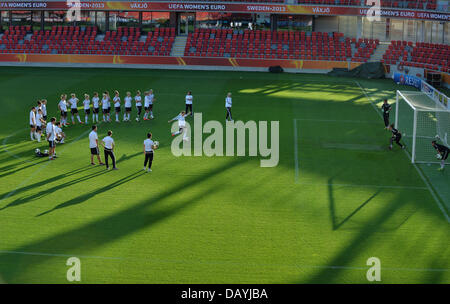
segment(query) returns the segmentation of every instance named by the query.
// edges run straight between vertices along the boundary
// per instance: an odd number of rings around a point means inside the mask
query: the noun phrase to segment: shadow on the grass
[[[39,165],[49,160],[47,158],[43,158],[45,159],[38,160],[20,168],[16,168],[19,166],[25,163],[25,161],[20,161],[16,163],[5,166],[1,168],[0,169],[1,172],[10,171],[0,175],[0,178],[2,178],[12,174],[14,174],[22,170],[24,170],[34,166]]]
[[[369,246],[372,241],[371,236],[379,230],[378,227],[380,227],[396,212],[409,202],[403,199],[401,194],[395,201],[389,203],[388,207],[383,210],[373,217],[369,224],[362,226],[357,235],[351,240],[349,244],[330,260],[327,264],[331,266],[337,265],[341,266],[350,265],[354,260],[358,258],[360,251],[364,249],[364,247]],[[325,268],[320,270],[310,278],[300,283],[314,284],[327,282],[332,283],[334,278],[339,278],[342,272],[350,270],[342,268],[335,268],[331,269]],[[361,271],[361,282],[365,277],[366,270],[351,270],[352,271]]]
[[[81,167],[68,172],[63,173],[52,177],[47,179],[43,179],[35,183],[15,189],[11,189],[4,193],[0,194],[0,201],[6,198],[10,198],[11,197],[19,194],[23,192],[55,182],[59,182],[64,178],[70,177],[70,176],[78,174],[91,169],[94,168],[90,165],[82,167]]]
[[[0,208],[0,211],[8,208],[28,203],[36,200],[41,199],[47,195],[54,193],[54,192],[74,185],[81,182],[97,177],[106,173],[106,170],[102,170],[71,180],[65,183],[59,184],[55,186],[31,195],[19,198],[13,201],[4,207]],[[77,173],[82,172],[81,170]]]
[[[190,206],[203,197],[211,195],[218,191],[217,186],[202,190],[195,198],[190,197],[180,201],[175,206],[160,210],[146,210],[150,207],[155,207],[163,200],[194,185],[196,186],[235,167],[244,162],[246,158],[240,158],[214,169],[194,179],[190,179],[167,190],[157,195],[107,217],[75,229],[52,236],[11,250],[11,252],[36,252],[54,250],[53,254],[81,254],[99,247],[157,223],[173,215]],[[1,253],[0,261],[8,261],[8,263],[0,263],[0,272],[6,281],[10,282],[19,274],[23,273],[32,268],[37,264],[43,263],[52,256],[41,256],[37,259],[25,259],[19,254]],[[54,210],[83,202],[97,194],[139,177],[140,173],[134,173],[126,177],[119,179],[111,185],[78,197],[54,208]]]
[[[71,206],[75,205],[80,204],[93,197],[98,194],[108,191],[114,188],[130,181],[137,178],[146,173],[140,170],[140,171],[136,172],[99,189],[83,194],[68,201],[60,204],[49,210],[41,213],[35,217],[39,217],[60,209]],[[75,182],[80,182],[103,174],[108,171],[103,171],[91,175],[86,178],[81,179]]]
[[[334,197],[333,183],[334,177],[331,177],[328,181],[328,189],[329,203],[330,215],[332,224],[332,228],[333,230],[337,230],[354,216],[358,212],[365,206],[370,202],[381,192],[381,188],[378,189],[370,197],[354,210],[346,216],[343,220],[339,221],[338,222],[338,218],[336,214],[336,203]]]

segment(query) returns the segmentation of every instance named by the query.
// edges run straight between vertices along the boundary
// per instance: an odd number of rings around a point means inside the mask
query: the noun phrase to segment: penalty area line
[[[416,170],[432,196],[441,212],[444,216],[448,223],[450,223],[450,218],[446,210],[442,205],[432,186],[431,186],[429,182],[424,176],[420,169],[415,163],[411,163]],[[373,108],[380,117],[381,118],[383,118],[381,113],[380,112],[375,106],[373,103],[373,99],[367,94],[366,90],[362,87],[358,81],[354,81],[360,89],[366,97],[366,98],[369,102]],[[403,150],[405,154],[409,157],[407,153],[405,148],[405,150]]]

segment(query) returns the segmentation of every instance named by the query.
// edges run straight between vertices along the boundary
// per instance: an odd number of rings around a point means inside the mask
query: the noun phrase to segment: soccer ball
[[[139,118],[136,118],[136,121],[139,122]]]
[[[50,151],[46,150],[45,149],[44,154],[48,154],[49,152]]]
[[[436,156],[436,158],[440,160],[442,158],[441,154],[438,153]]]
[[[40,149],[36,148],[35,151],[36,154],[40,153]]]
[[[159,148],[159,141],[154,141],[154,145],[155,149]]]

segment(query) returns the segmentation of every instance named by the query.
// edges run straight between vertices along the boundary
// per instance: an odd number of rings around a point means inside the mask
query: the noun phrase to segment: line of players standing
[[[65,134],[62,130],[62,126],[69,126],[67,119],[68,106],[70,106],[72,124],[75,124],[75,116],[80,124],[88,124],[91,110],[91,101],[88,94],[84,94],[83,107],[85,114],[85,122],[83,123],[78,112],[78,101],[76,94],[72,93],[70,98],[67,102],[67,94],[62,94],[58,107],[60,114],[60,121],[57,122],[55,117],[51,118],[50,122],[46,123],[47,117],[47,100],[39,100],[36,107],[33,106],[30,112],[30,125],[31,129],[30,136],[31,140],[41,141],[43,125],[45,125],[46,138],[49,143],[49,153],[44,155],[37,148],[35,152],[41,156],[49,156],[50,161],[56,158],[55,147],[57,142],[64,144]],[[110,114],[111,110],[111,101],[108,91],[104,91],[101,102],[97,92],[94,92],[92,100],[92,123],[99,122],[100,105],[102,108],[103,122],[111,122]],[[193,97],[191,91],[188,91],[185,99],[186,111],[181,111],[179,115],[168,122],[178,121],[179,126],[179,130],[171,134],[174,136],[183,133],[183,140],[188,140],[185,132],[185,117],[189,115],[193,116]],[[153,150],[159,146],[159,142],[152,142],[152,135],[149,131],[147,138],[144,142],[144,154],[146,155],[144,165],[144,170],[150,172],[153,159]],[[108,162],[108,158],[111,158],[113,165],[113,169],[116,169],[115,163],[114,148],[115,144],[111,136],[113,131],[109,130],[108,135],[101,141],[105,150],[105,156],[106,168],[109,169]],[[100,158],[98,148],[97,126],[94,125],[89,136],[91,155],[91,164],[94,165],[93,160],[96,155],[100,165],[103,165]],[[156,100],[151,89],[145,92],[144,103],[144,120],[149,120],[154,118],[153,111],[153,102]],[[131,121],[132,101],[131,93],[127,92],[124,99],[125,111],[122,121]],[[112,100],[114,104],[116,122],[120,122],[119,117],[121,110],[121,101],[119,91],[114,91],[114,97]],[[226,120],[233,121],[231,112],[232,102],[232,94],[229,92],[225,98]],[[138,89],[134,98],[137,114],[136,121],[139,121],[142,110],[142,102],[141,93]]]

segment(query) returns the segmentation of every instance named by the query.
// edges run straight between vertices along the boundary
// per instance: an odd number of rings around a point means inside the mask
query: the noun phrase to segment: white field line
[[[367,123],[374,123],[369,121],[360,121],[338,120],[329,120],[315,119],[311,119],[293,118],[294,126],[294,150],[295,172],[295,183],[298,184],[308,185],[327,186],[349,187],[360,188],[371,188],[394,189],[400,189],[423,190],[428,190],[428,187],[404,186],[378,185],[365,185],[349,184],[327,183],[317,183],[299,182],[299,172],[298,149],[298,138],[297,121],[309,121],[342,122]]]
[[[400,189],[421,190],[427,190],[429,189],[426,187],[414,186],[401,186],[382,185],[378,185],[360,184],[362,185],[354,184],[350,184],[330,183],[318,183],[310,182],[312,183],[304,182],[297,182],[297,184],[307,185],[328,186],[344,187],[361,188],[372,188],[393,189]]]
[[[27,184],[27,183],[35,178],[36,174],[49,165],[49,164],[54,161],[48,161],[39,165],[38,166],[35,171],[30,174],[27,179],[23,180],[20,184],[18,184],[16,188],[12,190],[2,198],[0,199],[0,203],[12,195],[21,187]],[[84,132],[76,138],[71,142],[63,147],[61,150],[64,151],[66,148],[79,140],[91,131],[91,129],[88,129],[88,130]]]
[[[9,138],[12,137],[17,134],[21,132],[23,132],[23,130],[19,130],[11,134],[4,138],[2,142],[2,146],[4,147],[4,151],[9,155],[17,159],[21,159],[22,158],[18,156],[8,150],[5,146]],[[23,162],[33,162],[30,160],[23,160]]]
[[[349,120],[341,120],[323,119],[305,118],[296,118],[293,120],[298,121],[304,121],[323,122],[330,122],[347,123],[351,123],[368,124],[379,124],[379,122],[371,121],[367,121]]]
[[[414,168],[415,168],[419,175],[431,194],[433,198],[438,206],[438,207],[448,222],[450,223],[450,218],[446,211],[446,210],[442,205],[438,197],[437,197],[435,192],[431,186],[428,181],[424,176],[420,169],[418,168],[416,164],[413,163]],[[355,81],[355,82],[364,94],[374,109],[378,114],[381,118],[383,118],[380,112],[373,104],[373,100],[367,93],[364,88],[360,85],[358,81]],[[403,150],[408,157],[409,157],[406,151],[407,150]]]
[[[304,268],[334,269],[355,270],[368,270],[368,266],[364,267],[331,265],[317,265],[295,264],[277,264],[255,263],[228,262],[226,261],[216,261],[180,260],[151,259],[147,258],[133,258],[113,257],[95,256],[72,254],[59,254],[39,252],[8,251],[7,251],[0,250],[0,254],[27,255],[57,257],[74,257],[90,259],[113,260],[142,261],[157,263],[205,264],[211,264],[218,265],[222,264],[233,265],[239,265],[263,267],[281,267]],[[391,267],[381,267],[382,270],[399,271],[431,272],[449,272],[450,269],[442,268],[413,268]]]

